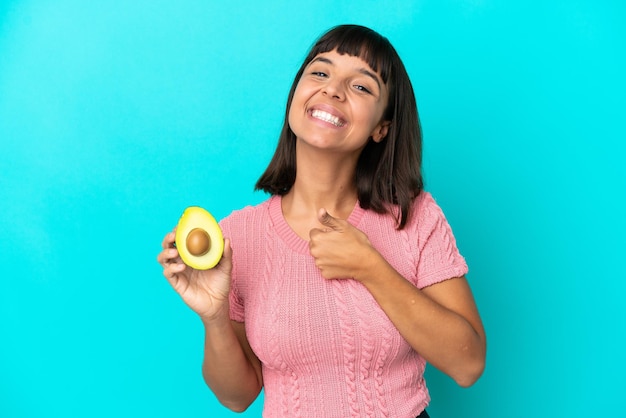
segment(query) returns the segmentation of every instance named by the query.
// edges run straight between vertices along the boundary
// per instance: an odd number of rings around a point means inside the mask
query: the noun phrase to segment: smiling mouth
[[[311,115],[314,118],[333,124],[334,126],[341,127],[345,125],[345,121],[341,120],[340,118],[329,113],[321,110],[312,110]]]

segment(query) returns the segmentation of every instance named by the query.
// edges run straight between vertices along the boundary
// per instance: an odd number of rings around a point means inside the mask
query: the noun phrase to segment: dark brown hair
[[[296,138],[289,126],[288,116],[295,90],[306,66],[319,54],[335,50],[340,54],[346,54],[363,59],[374,71],[378,72],[389,91],[389,101],[383,118],[391,122],[386,138],[378,143],[372,140],[368,142],[361,153],[356,168],[355,179],[360,207],[380,213],[391,213],[396,216],[399,230],[406,226],[412,201],[423,190],[423,178],[421,172],[421,161],[422,147],[421,130],[414,92],[406,70],[395,49],[387,39],[371,29],[356,25],[342,25],[333,28],[320,37],[311,49],[296,75],[288,97],[284,122],[275,153],[266,170],[256,183],[255,190],[262,190],[272,195],[285,195],[294,184],[296,175]]]

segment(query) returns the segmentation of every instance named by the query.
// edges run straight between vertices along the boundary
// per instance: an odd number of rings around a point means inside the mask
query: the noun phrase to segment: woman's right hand
[[[220,316],[228,317],[228,298],[231,280],[232,262],[232,253],[229,240],[225,239],[224,252],[220,261],[214,268],[207,270],[196,270],[183,263],[175,246],[175,230],[165,235],[162,244],[162,250],[156,258],[163,268],[163,274],[175,290],[189,307],[200,316],[203,321],[208,322]]]

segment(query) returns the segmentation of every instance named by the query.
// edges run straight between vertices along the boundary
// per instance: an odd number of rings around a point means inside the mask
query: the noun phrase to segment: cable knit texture
[[[232,320],[245,322],[247,336],[252,348],[263,364],[265,400],[263,416],[267,418],[282,417],[323,417],[327,418],[366,417],[414,418],[426,407],[430,399],[423,377],[425,362],[404,340],[365,287],[355,280],[324,280],[309,253],[308,242],[300,238],[289,226],[282,215],[281,198],[275,195],[259,205],[235,211],[220,223],[226,237],[231,239],[233,251],[233,277],[230,300]],[[467,274],[467,265],[457,249],[455,239],[442,211],[429,193],[424,192],[415,201],[410,219],[405,229],[397,231],[393,217],[363,210],[357,203],[348,221],[366,234],[372,244],[400,274],[419,288]]]

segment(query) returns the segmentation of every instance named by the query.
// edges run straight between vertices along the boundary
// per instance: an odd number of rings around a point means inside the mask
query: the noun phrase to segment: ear
[[[374,141],[378,143],[382,141],[386,136],[388,132],[391,121],[382,120],[376,127],[375,127],[370,136]]]

